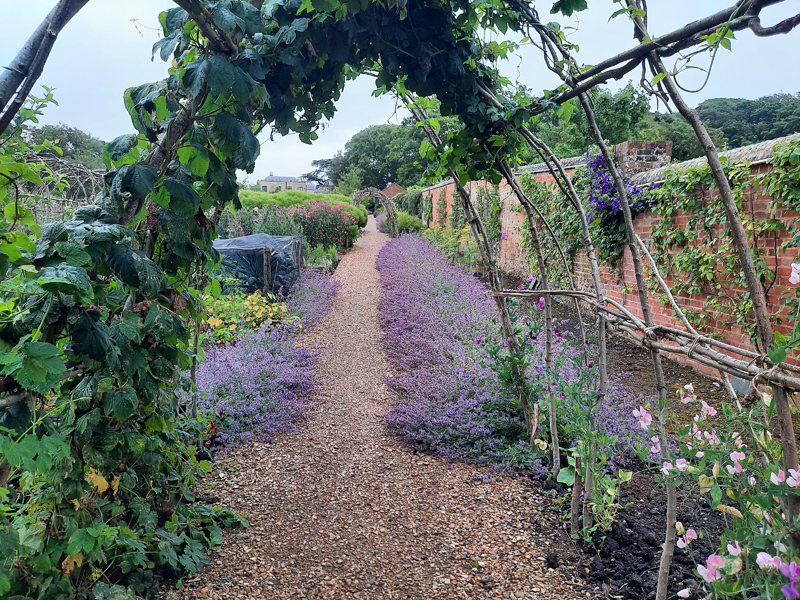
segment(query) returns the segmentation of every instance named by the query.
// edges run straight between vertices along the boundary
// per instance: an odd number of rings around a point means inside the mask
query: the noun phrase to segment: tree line
[[[400,124],[372,125],[355,134],[333,157],[311,161],[315,169],[306,175],[312,179],[331,182],[341,194],[351,195],[355,190],[370,187],[384,188],[394,181],[406,189],[433,181],[425,173],[432,165],[429,159],[420,155],[420,148],[425,138],[423,131],[407,118]],[[643,91],[629,84],[616,93],[601,88],[592,94],[598,124],[611,144],[632,140],[661,140],[673,142],[672,158],[679,162],[702,156],[703,150],[688,122],[679,113],[667,114],[651,110],[649,98]],[[754,100],[735,98],[715,98],[704,101],[697,107],[716,146],[721,149],[734,148],[784,136],[800,131],[800,93],[782,93],[764,96]],[[542,114],[532,129],[560,158],[584,154],[593,141],[584,112],[577,110],[568,116],[552,111]],[[450,131],[458,127],[458,117],[448,116],[438,118],[440,128]],[[520,157],[523,163],[540,162],[535,154]]]

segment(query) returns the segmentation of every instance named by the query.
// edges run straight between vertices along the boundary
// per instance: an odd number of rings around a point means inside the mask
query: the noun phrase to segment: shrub
[[[409,213],[411,215],[419,217],[422,216],[422,193],[420,189],[415,189],[399,194],[392,199],[393,203],[402,211]]]
[[[243,330],[255,330],[265,325],[298,320],[290,315],[285,303],[277,302],[275,296],[271,294],[264,296],[260,292],[248,295],[237,294],[205,299],[204,305],[205,313],[201,325],[204,330],[209,330],[213,341],[218,342],[234,341]]]
[[[220,224],[228,237],[235,237],[252,234],[266,234],[276,236],[284,236],[303,235],[302,226],[291,218],[286,210],[277,206],[267,205],[262,207],[255,207],[251,209],[244,207],[235,213],[228,209],[222,213]]]
[[[286,301],[287,307],[290,313],[298,318],[304,327],[308,327],[317,322],[330,307],[340,286],[339,282],[329,275],[315,272],[304,268],[296,283],[289,291],[289,295]]]
[[[328,270],[335,264],[337,251],[335,246],[330,246],[327,248],[321,245],[317,245],[308,253],[307,263],[310,265],[322,267]]]
[[[422,223],[420,219],[405,212],[398,211],[396,216],[399,233],[414,233],[419,232],[422,228]]]
[[[336,205],[332,206],[323,202],[313,202],[306,205],[293,206],[289,212],[291,217],[302,226],[307,243],[311,247],[321,244],[326,247],[334,245],[338,248],[346,248],[351,246],[359,231],[356,220],[351,216],[340,206]]]
[[[225,426],[217,430],[217,441],[224,445],[256,439],[270,441],[274,434],[294,431],[294,422],[305,419],[306,407],[304,399],[310,396],[314,389],[313,366],[318,357],[311,350],[294,345],[296,328],[290,325],[263,328],[244,334],[236,342],[210,347],[205,351],[205,362],[200,364],[197,371],[197,388],[200,393],[198,407],[211,418],[224,417]]]
[[[368,219],[368,214],[366,210],[361,205],[357,206],[349,205],[344,205],[344,210],[357,221],[358,228],[362,228],[366,226]]]

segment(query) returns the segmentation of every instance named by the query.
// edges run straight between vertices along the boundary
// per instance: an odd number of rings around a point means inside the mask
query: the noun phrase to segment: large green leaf
[[[131,417],[135,411],[138,405],[138,399],[135,390],[129,386],[119,390],[113,390],[106,392],[103,396],[103,410],[105,414],[110,415],[119,421],[124,421]]]
[[[20,348],[20,355],[19,370],[11,374],[22,387],[40,394],[43,394],[52,389],[60,380],[66,369],[57,347],[51,344],[43,342],[27,342]]]
[[[164,180],[163,185],[169,193],[171,197],[194,207],[194,210],[189,214],[193,214],[202,202],[202,199],[192,187],[185,183],[172,178],[168,178]]]
[[[159,224],[164,234],[165,238],[174,243],[179,244],[187,242],[191,240],[191,232],[188,224],[186,220],[174,212],[166,210],[160,210],[158,213]]]
[[[114,182],[118,182],[119,192],[127,192],[135,198],[143,198],[153,191],[153,186],[159,175],[150,163],[141,162],[130,165],[124,165],[117,170]]]
[[[142,252],[132,248],[126,243],[120,243],[111,247],[105,261],[122,283],[133,289],[139,290],[148,297],[154,297],[167,285],[163,274],[157,264],[151,260]]]
[[[62,263],[55,266],[46,267],[39,272],[37,281],[40,286],[47,291],[55,293],[74,294],[82,294],[89,298],[93,298],[93,293],[88,274],[85,269],[78,267]]]
[[[588,5],[586,0],[557,0],[553,5],[550,11],[550,14],[560,13],[567,17],[571,16],[574,12],[579,12],[587,9]]]
[[[118,137],[104,146],[103,151],[104,157],[107,156],[111,161],[115,162],[121,160],[133,150],[138,144],[138,134],[127,134]],[[112,164],[108,163],[105,165],[110,168]]]
[[[204,61],[203,70],[205,81],[212,93],[212,98],[216,99],[219,95],[228,91],[231,87],[236,79],[236,68],[230,62],[218,55],[213,55]]]

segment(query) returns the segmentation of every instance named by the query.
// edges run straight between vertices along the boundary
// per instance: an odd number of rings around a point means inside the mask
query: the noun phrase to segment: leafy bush
[[[431,243],[453,263],[467,268],[474,271],[480,263],[477,247],[468,225],[461,229],[442,228],[435,225],[423,231],[423,237]]]
[[[350,247],[360,231],[356,219],[351,216],[340,206],[336,205],[332,206],[322,202],[313,202],[307,205],[300,205],[292,207],[289,212],[291,217],[302,226],[308,245],[312,247],[321,244],[326,247],[333,245],[341,249]]]
[[[356,219],[358,227],[362,228],[366,227],[368,219],[368,213],[364,207],[362,206],[345,205],[344,208],[347,213],[355,219]]]
[[[337,251],[335,246],[330,246],[326,248],[320,244],[315,247],[309,252],[307,260],[308,264],[314,266],[322,267],[329,271],[336,262],[336,257]]]
[[[200,327],[209,331],[214,342],[234,341],[243,330],[252,330],[281,322],[290,322],[297,319],[290,315],[285,303],[276,301],[276,297],[271,294],[265,296],[259,292],[248,295],[238,294],[223,296],[216,298],[207,298],[204,303],[205,314]]]
[[[274,434],[294,431],[294,422],[305,419],[306,407],[304,399],[310,396],[314,390],[313,367],[317,355],[307,348],[296,346],[295,341],[296,326],[279,325],[274,327],[267,326],[240,336],[236,342],[210,347],[205,351],[205,362],[200,364],[197,371],[197,388],[201,392],[198,404],[200,410],[211,416],[224,416],[226,427],[218,425],[217,442],[225,445],[256,439],[269,441]]]
[[[278,206],[268,205],[261,207],[254,207],[250,209],[244,207],[235,213],[228,209],[223,212],[220,221],[222,227],[228,237],[235,237],[252,234],[266,234],[276,236],[290,236],[303,234],[302,227],[291,218],[286,210]]]
[[[331,305],[340,286],[339,282],[329,275],[315,272],[304,268],[296,284],[290,289],[286,303],[290,313],[300,319],[301,324],[305,327],[309,327],[318,321]]]
[[[419,232],[422,228],[422,223],[420,219],[405,212],[399,211],[396,214],[398,229],[400,233],[414,233]]]
[[[421,217],[422,215],[422,194],[421,190],[417,189],[415,190],[410,190],[395,196],[392,200],[395,206],[402,211],[414,216]]]

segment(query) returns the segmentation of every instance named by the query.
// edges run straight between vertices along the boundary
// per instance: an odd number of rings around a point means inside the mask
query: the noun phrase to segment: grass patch
[[[249,190],[239,190],[239,196],[243,207],[253,209],[251,208],[273,205],[286,209],[296,205],[304,204],[310,202],[324,202],[333,205],[340,204],[351,205],[351,199],[346,196],[338,194],[321,194],[294,190],[269,193]]]

